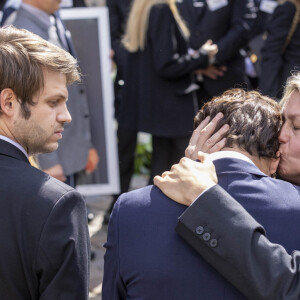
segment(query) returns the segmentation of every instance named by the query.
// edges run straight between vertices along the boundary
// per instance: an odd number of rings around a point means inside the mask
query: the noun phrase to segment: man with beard
[[[80,79],[76,61],[70,54],[25,30],[19,30],[12,27],[0,28],[0,179],[0,225],[1,231],[0,246],[0,298],[4,300],[39,299],[51,299],[78,300],[88,299],[89,267],[89,238],[85,204],[80,194],[69,186],[30,165],[27,156],[55,151],[58,147],[58,141],[63,137],[64,125],[72,121],[66,105],[68,97],[67,85]]]

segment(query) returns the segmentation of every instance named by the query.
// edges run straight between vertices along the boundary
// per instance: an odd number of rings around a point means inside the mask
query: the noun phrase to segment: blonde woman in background
[[[217,51],[217,46],[208,41],[198,50],[189,50],[188,43],[189,31],[179,14],[174,0],[135,0],[132,5],[127,24],[123,43],[128,52],[127,67],[125,71],[125,79],[124,98],[126,102],[121,103],[121,110],[120,121],[123,127],[152,134],[152,142],[153,148],[151,174],[149,183],[151,183],[154,176],[168,169],[184,155],[184,151],[191,135],[194,115],[198,111],[198,107],[195,90],[199,88],[193,81],[193,72],[199,69],[205,68],[212,62]]]

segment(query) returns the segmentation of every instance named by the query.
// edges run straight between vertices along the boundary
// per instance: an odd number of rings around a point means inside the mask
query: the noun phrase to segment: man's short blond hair
[[[12,26],[7,26],[0,29],[0,92],[6,88],[11,88],[19,99],[25,118],[29,118],[30,112],[28,105],[34,105],[32,99],[34,94],[44,87],[44,81],[43,70],[46,69],[64,74],[69,84],[80,80],[80,74],[76,59],[64,50],[50,43],[38,36],[24,29],[18,29]]]

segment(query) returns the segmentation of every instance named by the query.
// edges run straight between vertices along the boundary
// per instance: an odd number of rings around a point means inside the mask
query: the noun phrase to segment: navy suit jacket
[[[187,208],[168,199],[157,187],[149,186],[148,187],[125,194],[120,197],[116,204],[109,224],[108,237],[106,247],[103,289],[103,300],[128,299],[190,299],[245,299],[242,295],[200,257],[175,233],[174,229],[178,217]],[[300,205],[298,189],[288,183],[268,177],[252,164],[238,159],[225,158],[214,161],[218,175],[219,183],[257,219],[265,226],[271,239],[285,246],[289,252],[300,245],[300,237],[297,231],[300,224]],[[214,248],[221,247],[222,243],[222,237],[215,233],[209,226],[209,214],[200,226],[195,226],[194,234]]]
[[[87,225],[86,209],[84,201],[79,193],[74,189],[31,166],[26,156],[15,146],[0,139],[0,226],[1,230],[0,241],[0,300],[42,299],[47,300],[57,299],[72,300],[81,300],[88,299],[89,279],[89,237]]]

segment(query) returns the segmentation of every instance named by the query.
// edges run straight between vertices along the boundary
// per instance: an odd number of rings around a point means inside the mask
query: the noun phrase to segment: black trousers
[[[106,213],[106,218],[108,218],[119,195],[123,193],[128,192],[130,184],[131,179],[134,171],[134,166],[135,152],[137,141],[137,131],[119,126],[117,131],[118,143],[119,168],[120,180],[120,194],[116,195],[113,195],[113,200],[110,205]]]
[[[172,165],[179,162],[180,159],[184,156],[184,152],[189,143],[190,135],[187,136],[171,138],[152,136],[152,148],[153,146],[152,159],[151,172],[149,182],[149,184],[153,184],[153,178],[157,175],[161,175],[165,171],[169,171]]]

